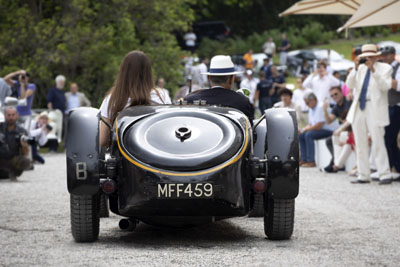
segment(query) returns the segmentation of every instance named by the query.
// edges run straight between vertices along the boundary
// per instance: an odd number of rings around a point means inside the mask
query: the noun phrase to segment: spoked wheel
[[[259,193],[255,193],[253,197],[254,197],[253,207],[249,213],[248,217],[263,217],[264,215],[264,195]]]
[[[264,217],[264,230],[267,237],[272,240],[285,240],[290,238],[293,232],[294,225],[295,203],[295,199],[276,199],[268,198],[266,203],[267,207]]]
[[[71,218],[71,228],[72,234],[76,242],[92,242],[98,239],[99,231],[99,194],[93,195],[76,195],[70,194]]]
[[[108,196],[106,194],[102,193],[100,195],[100,202],[99,217],[102,218],[109,217],[109,211]]]

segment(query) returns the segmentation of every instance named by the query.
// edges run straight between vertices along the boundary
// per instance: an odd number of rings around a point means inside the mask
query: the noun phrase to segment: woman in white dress
[[[104,147],[109,145],[110,133],[110,127],[114,122],[119,112],[129,106],[142,105],[146,105],[150,104],[150,93],[154,86],[150,61],[144,53],[140,51],[131,51],[126,55],[121,64],[117,78],[112,89],[107,94],[100,107],[101,115],[103,120],[100,123],[99,139],[100,145]]]

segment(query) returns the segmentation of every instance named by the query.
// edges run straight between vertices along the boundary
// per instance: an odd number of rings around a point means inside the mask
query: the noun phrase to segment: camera
[[[49,132],[52,131],[53,127],[48,124],[47,123],[46,128]]]
[[[359,63],[360,64],[365,64],[367,60],[367,59],[363,57],[364,58],[360,58]]]
[[[24,80],[25,80],[26,76],[25,75],[21,75],[21,79]]]
[[[362,48],[361,46],[357,46],[355,49],[355,56],[360,56],[358,55],[362,54]],[[364,58],[360,58],[359,63],[360,64],[365,64],[367,60],[367,59],[363,57]]]
[[[36,140],[32,137],[24,136],[26,135],[22,135],[20,136],[16,136],[16,141],[19,142],[22,140],[23,141],[29,144],[30,145],[34,145],[36,144]]]

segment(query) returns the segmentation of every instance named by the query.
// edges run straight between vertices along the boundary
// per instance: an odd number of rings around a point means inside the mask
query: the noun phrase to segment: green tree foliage
[[[282,32],[278,29],[271,29],[260,34],[256,32],[253,33],[246,38],[237,37],[229,38],[223,41],[219,41],[207,39],[204,39],[201,43],[197,52],[200,57],[210,57],[216,54],[226,54],[230,55],[235,54],[242,54],[251,49],[256,53],[262,52],[262,47],[268,38],[272,37],[278,49],[282,41],[281,36]],[[299,49],[304,48],[310,45],[323,44],[329,43],[330,40],[335,36],[335,32],[331,31],[326,31],[322,24],[315,22],[308,24],[301,28],[297,28],[293,27],[288,29],[287,34],[289,40],[291,44],[291,49]]]
[[[302,15],[289,16],[280,18],[279,14],[288,8],[299,0],[246,0],[198,0],[194,8],[196,16],[196,21],[207,20],[215,20],[224,21],[231,29],[234,36],[247,37],[255,32],[260,33],[273,29],[278,29],[282,31],[288,31],[292,28],[300,28],[315,21],[317,21],[324,25],[327,30],[334,30],[343,25],[348,16]]]
[[[125,54],[132,50],[142,50],[150,57],[155,77],[163,76],[168,83],[169,88],[176,87],[181,80],[181,72],[180,57],[183,53],[177,45],[173,30],[185,31],[194,19],[194,15],[190,6],[195,2],[191,0],[99,0],[38,0],[34,1],[10,0],[0,0],[0,77],[12,71],[22,68],[31,73],[31,80],[40,86],[35,98],[35,107],[45,107],[48,89],[54,85],[54,79],[57,74],[64,74],[69,82],[78,82],[82,91],[89,95],[94,105],[98,105],[108,89],[112,87],[119,65]]]

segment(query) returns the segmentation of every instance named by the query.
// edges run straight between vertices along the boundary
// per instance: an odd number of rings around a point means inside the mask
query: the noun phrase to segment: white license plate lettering
[[[176,191],[175,190],[175,188],[174,190],[175,184],[168,184],[168,190],[169,188],[168,193],[169,197],[171,197],[171,194]]]
[[[194,183],[190,184],[180,183],[162,183],[157,185],[157,194],[158,198],[174,198],[172,199],[181,198],[209,198],[213,196],[213,185],[210,183]]]
[[[167,186],[169,185],[165,184],[158,184],[158,195],[159,199],[161,197],[167,197],[168,188]]]
[[[177,192],[177,197],[180,197],[180,193],[183,191],[182,188],[184,185],[182,184],[177,184],[176,186],[177,190],[176,188]]]
[[[197,197],[201,197],[202,193],[202,184],[196,184],[194,192],[194,195]]]
[[[213,189],[211,184],[208,183],[204,185],[204,194],[207,198],[208,197],[212,196],[213,192]]]
[[[192,197],[192,194],[193,192],[191,188],[191,184],[188,184],[185,189],[184,193],[188,195],[190,197]]]

